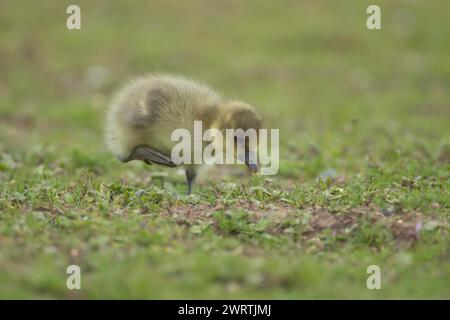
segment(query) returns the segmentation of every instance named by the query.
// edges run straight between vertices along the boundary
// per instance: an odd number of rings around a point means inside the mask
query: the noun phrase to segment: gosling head
[[[240,160],[246,164],[250,171],[254,172],[258,171],[257,153],[258,145],[258,131],[262,126],[262,117],[256,112],[255,108],[248,104],[240,101],[231,101],[222,106],[221,122],[220,129],[234,129],[234,150],[226,150],[227,153],[231,152],[234,158]]]

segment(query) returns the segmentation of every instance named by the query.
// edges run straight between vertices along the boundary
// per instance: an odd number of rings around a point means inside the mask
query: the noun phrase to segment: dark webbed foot
[[[195,169],[191,168],[187,168],[185,172],[186,172],[186,176],[188,187],[188,189],[187,194],[190,195],[192,191],[192,187],[194,182],[195,182],[196,176],[197,174]]]

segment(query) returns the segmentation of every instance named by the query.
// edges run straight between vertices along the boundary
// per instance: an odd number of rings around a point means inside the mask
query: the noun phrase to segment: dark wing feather
[[[139,160],[143,161],[148,164],[157,164],[166,166],[171,167],[177,167],[172,161],[170,157],[157,150],[144,145],[140,145],[133,150],[128,158],[125,162],[133,160]]]

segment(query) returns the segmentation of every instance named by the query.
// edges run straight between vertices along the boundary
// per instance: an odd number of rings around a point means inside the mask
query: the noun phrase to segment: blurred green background
[[[0,297],[127,298],[215,298],[219,297],[310,298],[408,298],[447,297],[450,280],[447,222],[449,213],[450,109],[450,53],[449,2],[444,0],[420,1],[237,1],[0,1],[0,275]],[[148,167],[140,163],[120,164],[105,148],[102,135],[103,113],[113,91],[129,77],[156,71],[182,74],[207,83],[226,96],[235,97],[258,106],[268,128],[280,128],[281,160],[280,173],[265,188],[263,179],[250,182],[251,187],[260,187],[271,196],[258,196],[244,188],[239,194],[215,188],[220,181],[241,184],[242,176],[220,172],[199,178],[199,188],[208,200],[176,199],[149,184],[152,179]],[[294,236],[284,231],[306,211],[324,208],[333,214],[372,205],[380,212],[395,211],[397,216],[418,212],[437,225],[414,246],[400,247],[394,230],[383,225],[378,230],[368,227],[348,236],[344,246],[326,243],[336,236],[328,233],[317,235],[322,246],[305,242],[302,231]],[[247,215],[236,215],[238,232],[225,232],[219,215],[209,216],[214,205],[225,204],[225,212],[232,201],[264,204],[265,211],[279,212],[281,203],[289,203],[290,218],[276,223],[289,225],[280,231],[242,231],[241,220],[252,227],[252,217],[259,209],[246,208]],[[365,289],[365,268],[376,260],[390,267],[387,278],[391,285],[378,292]],[[162,217],[159,213],[167,209],[167,200],[174,213],[183,205],[205,213],[205,223],[219,224],[218,230],[196,224],[204,218],[178,223],[175,217]],[[65,289],[65,266],[73,260],[86,270],[85,290],[74,293]],[[155,203],[143,213],[138,210],[143,205],[112,201],[104,195],[119,194],[129,200],[140,190],[149,195],[144,202]],[[366,29],[366,8],[370,3],[381,6],[382,30]],[[81,6],[81,30],[66,29],[66,7],[72,3]],[[171,171],[167,179],[177,191],[184,191],[183,176]],[[325,186],[317,181],[317,177],[327,177]],[[151,226],[142,231],[142,219]],[[329,198],[336,192],[344,195]]]

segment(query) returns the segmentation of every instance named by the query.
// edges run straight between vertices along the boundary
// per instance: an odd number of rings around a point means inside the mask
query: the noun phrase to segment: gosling
[[[259,130],[263,121],[252,105],[239,101],[226,101],[217,93],[207,86],[192,80],[177,76],[158,74],[151,75],[135,78],[124,85],[114,96],[106,112],[105,139],[107,146],[118,159],[125,163],[132,160],[140,160],[149,165],[154,164],[170,167],[178,166],[172,161],[171,153],[174,143],[171,139],[172,132],[176,129],[183,128],[189,130],[193,136],[194,121],[202,121],[203,130],[210,128],[221,130],[225,134],[225,129],[252,129]],[[188,187],[187,194],[191,194],[193,185],[196,178],[199,165],[191,164],[180,164],[184,167]],[[248,161],[250,149],[245,145],[245,162],[251,171],[258,171],[258,166],[252,161]]]

